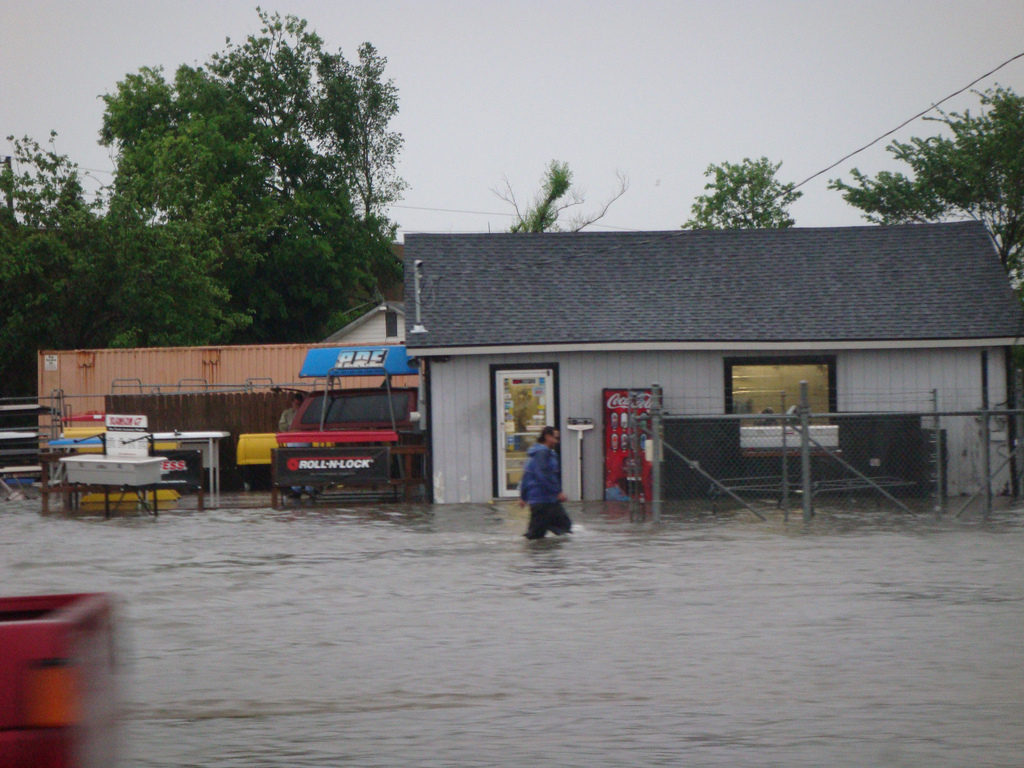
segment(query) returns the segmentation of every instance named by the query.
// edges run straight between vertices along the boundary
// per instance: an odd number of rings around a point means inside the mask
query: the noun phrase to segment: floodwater
[[[4,594],[107,590],[118,597],[125,711],[124,766],[584,766],[591,768],[634,766],[1021,766],[1024,751],[1024,511],[1001,511],[988,519],[826,511],[810,522],[773,518],[763,523],[744,513],[697,517],[668,513],[661,524],[631,520],[621,506],[568,505],[579,529],[568,541],[524,542],[525,515],[513,506],[244,509],[163,512],[159,518],[40,517],[38,501],[0,503],[0,583]]]

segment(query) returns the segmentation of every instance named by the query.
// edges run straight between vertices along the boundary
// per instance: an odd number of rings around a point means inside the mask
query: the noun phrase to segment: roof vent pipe
[[[421,316],[421,277],[423,261],[419,259],[414,261],[414,292],[415,314],[415,323],[409,333],[417,334],[426,333],[427,329],[423,326]]]

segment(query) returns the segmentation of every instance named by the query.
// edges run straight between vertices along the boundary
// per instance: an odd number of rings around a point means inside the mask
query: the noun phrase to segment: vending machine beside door
[[[649,413],[652,392],[648,389],[603,389],[604,465],[604,500],[629,501],[630,484],[639,484],[639,494],[642,500],[651,499],[651,467],[645,456],[647,437],[643,432],[637,432],[638,425],[633,423],[636,418]],[[634,444],[640,449],[635,452],[631,449]]]

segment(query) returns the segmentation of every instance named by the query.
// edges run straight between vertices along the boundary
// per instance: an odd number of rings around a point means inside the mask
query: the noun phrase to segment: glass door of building
[[[554,373],[552,369],[534,369],[530,370],[495,370],[495,392],[497,407],[497,421],[495,428],[497,446],[498,496],[504,498],[516,498],[528,450],[535,442],[541,430],[546,426],[555,426],[554,391]]]

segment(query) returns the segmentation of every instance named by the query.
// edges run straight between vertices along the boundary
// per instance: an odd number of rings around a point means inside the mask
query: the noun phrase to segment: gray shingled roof
[[[528,234],[408,234],[405,240],[407,330],[416,322],[412,271],[415,260],[423,260],[422,316],[426,334],[407,334],[408,348],[619,342],[754,342],[972,339],[1017,336],[1022,330],[1022,312],[984,227],[975,221],[943,224],[759,230]]]

